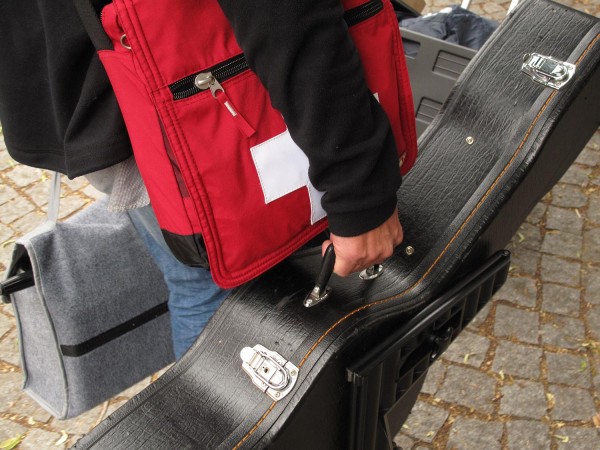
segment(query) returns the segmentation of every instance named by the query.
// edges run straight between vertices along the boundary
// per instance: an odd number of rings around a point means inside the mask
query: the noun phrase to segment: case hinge
[[[255,385],[264,392],[268,394],[273,400],[278,401],[285,397],[293,388],[298,377],[299,369],[293,364],[274,351],[269,350],[261,345],[256,345],[252,348],[247,346],[241,350],[242,368],[250,377]]]

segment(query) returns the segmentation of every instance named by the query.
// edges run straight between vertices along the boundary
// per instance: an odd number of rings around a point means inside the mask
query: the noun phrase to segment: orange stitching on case
[[[326,331],[321,336],[309,350],[298,365],[300,369],[315,349],[323,340],[329,334],[341,323],[357,313],[372,306],[376,306],[403,296],[408,292],[416,287],[424,280],[437,264],[453,242],[460,234],[463,229],[474,215],[509,168],[522,149],[542,114],[545,110],[558,91],[553,91],[540,110],[533,121],[513,156],[477,204],[450,241],[423,276],[413,285],[400,294],[363,306],[349,313],[339,320]],[[264,421],[275,405],[274,403],[261,418],[236,446],[231,450],[237,450],[256,430],[260,424]],[[599,33],[578,59],[577,64],[584,58],[596,42],[600,37]]]
[[[273,410],[276,405],[276,402],[273,402],[270,407],[261,418],[254,426],[236,445],[232,450],[236,450],[247,440],[266,418],[271,411]]]
[[[598,34],[594,39],[588,46],[584,52],[578,59],[575,64],[579,64],[579,63],[586,55],[590,50],[593,45],[597,42],[600,37],[600,34]]]
[[[441,259],[458,236],[487,198],[511,165],[520,152],[532,131],[540,116],[547,107],[548,104],[556,94],[556,90],[548,98],[538,113],[513,156],[477,204],[458,230],[426,272],[410,287],[401,293],[394,296],[377,301],[361,307],[351,312],[337,322],[328,329],[310,349],[298,365],[299,369],[322,340],[340,323],[355,314],[367,308],[373,307],[401,297],[419,285],[429,274]]]
[[[540,110],[533,121],[516,151],[513,156],[502,171],[477,204],[450,241],[423,276],[413,285],[403,292],[394,296],[361,307],[351,312],[342,318],[328,329],[310,349],[298,365],[300,369],[306,360],[314,350],[327,335],[342,322],[353,315],[367,308],[381,304],[394,299],[400,298],[420,284],[424,280],[437,264],[453,242],[458,236],[466,225],[481,206],[504,175],[524,146],[541,115],[545,110],[550,102],[558,92],[554,90]],[[588,46],[582,55],[578,58],[577,63],[578,64],[600,37],[600,33]]]

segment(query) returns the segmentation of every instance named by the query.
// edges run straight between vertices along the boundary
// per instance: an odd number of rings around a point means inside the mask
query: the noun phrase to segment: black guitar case
[[[400,190],[397,201],[406,237],[379,277],[367,282],[356,277],[332,278],[330,298],[313,307],[305,308],[302,302],[313,286],[321,265],[320,249],[301,251],[258,279],[234,291],[217,312],[191,350],[162,377],[122,407],[76,444],[77,449],[221,449],[264,448],[293,449],[392,448],[392,439],[408,413],[428,367],[504,281],[509,259],[503,249],[534,205],[555,184],[598,128],[600,116],[600,20],[546,0],[526,0],[509,16],[464,71],[441,112],[420,140],[420,158]]]

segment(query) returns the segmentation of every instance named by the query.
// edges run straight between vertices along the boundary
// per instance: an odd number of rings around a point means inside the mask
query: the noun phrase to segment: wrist
[[[378,227],[386,221],[395,211],[397,204],[397,198],[395,194],[381,204],[369,209],[342,213],[334,213],[328,215],[329,227],[330,231],[334,234],[341,237],[352,237],[360,235],[372,230]]]

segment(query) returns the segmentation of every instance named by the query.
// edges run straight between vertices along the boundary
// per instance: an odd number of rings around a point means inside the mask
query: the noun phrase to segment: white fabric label
[[[311,207],[311,225],[327,216],[321,205],[321,199],[324,193],[316,190],[309,180],[308,175],[309,164],[308,159],[304,153],[295,143],[287,130],[265,142],[251,148],[251,153],[258,173],[266,204],[278,199],[298,189],[306,187]]]

